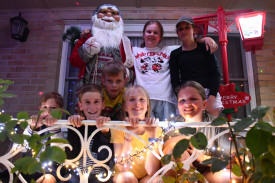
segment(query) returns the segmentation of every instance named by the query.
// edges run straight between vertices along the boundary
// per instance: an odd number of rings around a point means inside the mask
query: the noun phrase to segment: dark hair
[[[40,103],[41,106],[43,102],[44,103],[49,99],[53,98],[58,106],[60,107],[58,108],[63,108],[63,98],[59,93],[55,92],[49,92],[44,94],[41,96]]]
[[[143,29],[143,36],[144,38],[145,31],[147,27],[148,26],[152,24],[156,24],[158,26],[160,30],[160,36],[161,40],[162,40],[164,32],[164,30],[162,24],[157,20],[150,20],[146,22]],[[145,47],[145,42],[143,39],[143,42],[141,44],[141,48]]]
[[[204,101],[205,99],[206,101],[206,94],[203,86],[199,83],[195,81],[188,81],[178,87],[177,88],[176,90],[177,94],[177,98],[180,91],[181,90],[187,87],[192,87],[197,90],[200,95]]]
[[[100,94],[102,98],[102,102],[104,100],[104,96],[103,91],[101,87],[101,86],[94,84],[88,84],[90,85],[86,85],[81,88],[78,94],[79,100],[79,102],[81,102],[83,95],[88,92],[96,92]],[[80,115],[85,117],[86,118],[85,114],[80,110],[79,106],[78,105],[78,111]]]
[[[126,78],[126,68],[122,62],[120,61],[110,61],[108,62],[104,65],[104,67],[102,73],[103,77],[105,77],[105,75],[109,75],[114,76],[118,75],[119,73],[123,73],[123,77]]]
[[[129,116],[127,112],[125,110],[125,106],[126,102],[129,97],[130,94],[135,90],[139,90],[144,93],[147,98],[147,111],[145,115],[146,119],[147,118],[151,116],[151,107],[149,95],[147,91],[146,91],[144,87],[137,85],[131,85],[133,86],[129,86],[126,90],[123,97],[122,104],[122,111],[121,120],[125,120],[125,118]]]

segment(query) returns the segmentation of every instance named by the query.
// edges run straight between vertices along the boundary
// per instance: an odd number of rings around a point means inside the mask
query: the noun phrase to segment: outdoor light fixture
[[[237,28],[240,32],[244,47],[246,51],[253,51],[253,53],[257,50],[261,50],[263,45],[264,29],[264,27],[266,19],[266,12],[258,11],[242,14],[236,17],[236,22]]]
[[[16,40],[19,40],[21,42],[25,42],[27,39],[29,32],[29,28],[26,27],[28,23],[26,20],[21,17],[21,13],[19,13],[19,16],[14,17],[10,19],[11,31],[11,37]]]

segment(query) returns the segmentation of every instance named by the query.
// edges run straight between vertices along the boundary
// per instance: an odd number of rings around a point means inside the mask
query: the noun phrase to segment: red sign
[[[251,98],[250,95],[244,92],[239,91],[235,91],[235,84],[233,83],[225,85],[220,85],[219,92],[221,96],[222,103],[225,109],[232,108],[234,108],[234,111],[237,112],[238,108],[238,107],[243,106],[250,102]]]

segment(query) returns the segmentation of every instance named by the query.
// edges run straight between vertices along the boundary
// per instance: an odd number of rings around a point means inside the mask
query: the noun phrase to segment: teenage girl
[[[129,154],[133,155],[139,152],[138,155],[131,158],[131,163],[129,164],[122,162],[121,164],[117,163],[115,170],[117,170],[114,178],[114,182],[120,183],[127,182],[135,183],[140,182],[147,182],[152,175],[160,168],[160,161],[149,151],[146,153],[145,145],[136,138],[128,134],[118,130],[114,130],[112,133],[112,141],[114,144],[114,148],[116,156],[117,161],[119,162],[123,159],[129,159]],[[135,85],[128,88],[125,92],[123,100],[123,112],[124,120],[128,121],[132,125],[126,129],[136,134],[146,142],[150,141],[157,138],[161,136],[161,128],[151,126],[155,124],[156,120],[155,118],[150,118],[150,102],[148,94],[144,88],[137,85]],[[146,126],[140,126],[138,121],[145,121]],[[156,150],[158,148],[154,147]]]
[[[143,37],[144,41],[141,45],[141,47],[133,47],[133,52],[135,59],[135,64],[134,64],[136,76],[135,84],[143,86],[149,94],[150,98],[151,106],[151,116],[158,118],[160,121],[164,121],[165,119],[169,119],[171,115],[176,113],[176,99],[171,83],[169,64],[170,55],[171,51],[179,47],[180,46],[169,46],[159,47],[159,44],[163,38],[164,31],[162,26],[160,22],[156,20],[151,20],[146,22],[143,29]],[[199,41],[205,41],[206,45],[210,47],[211,51],[215,50],[217,46],[213,39],[206,37]]]

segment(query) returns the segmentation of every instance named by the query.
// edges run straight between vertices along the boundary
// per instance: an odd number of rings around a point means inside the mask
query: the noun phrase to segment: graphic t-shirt
[[[169,64],[170,55],[171,51],[175,49],[175,46],[166,46],[162,48],[157,47],[153,48],[145,48],[133,47],[133,51],[135,60],[135,65],[134,63],[136,76],[135,84],[143,86],[149,94],[150,99],[165,101],[172,103],[176,103],[176,98],[172,88],[171,83]]]

